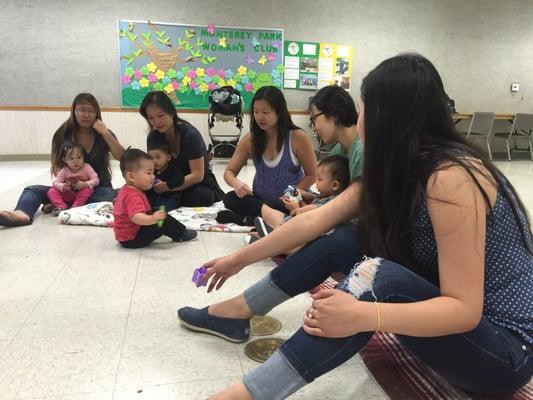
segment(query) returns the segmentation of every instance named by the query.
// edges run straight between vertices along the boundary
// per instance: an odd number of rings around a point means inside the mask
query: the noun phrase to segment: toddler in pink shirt
[[[61,160],[62,168],[52,181],[53,187],[48,191],[47,195],[54,207],[53,215],[57,215],[63,210],[68,208],[67,203],[72,204],[72,208],[84,205],[93,192],[93,188],[99,184],[99,180],[98,176],[92,167],[88,164],[84,162],[84,150],[82,146],[75,142],[65,142],[61,151]]]

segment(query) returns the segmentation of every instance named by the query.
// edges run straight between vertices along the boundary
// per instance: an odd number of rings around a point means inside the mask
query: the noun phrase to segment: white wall
[[[35,155],[50,154],[52,136],[60,125],[69,117],[69,111],[8,111],[0,110],[0,126],[2,130],[0,137],[0,156],[13,155]],[[145,149],[148,126],[144,119],[136,112],[123,111],[125,112],[103,112],[102,117],[106,126],[116,134],[118,139],[125,147],[130,146]],[[201,132],[206,144],[210,143],[208,132],[207,113],[203,114],[182,112],[178,115],[192,123]],[[238,131],[234,123],[229,123],[216,122],[212,134],[237,133]],[[309,119],[308,115],[293,115],[293,121],[301,128],[310,132],[308,127]],[[243,123],[243,134],[248,132],[249,118],[246,114]]]
[[[119,106],[118,45],[116,22],[117,18],[184,23],[283,28],[287,39],[352,44],[355,50],[352,93],[357,98],[362,78],[383,59],[405,51],[420,52],[432,60],[442,75],[448,92],[455,99],[459,111],[533,112],[533,0],[335,0],[157,0],[136,1],[118,0],[76,0],[66,1],[0,0],[0,68],[2,79],[0,105],[69,105],[77,92],[88,91],[94,93],[102,106]],[[303,109],[311,92],[286,90],[290,109]],[[510,93],[510,83],[515,80],[521,82],[521,92],[513,97]]]

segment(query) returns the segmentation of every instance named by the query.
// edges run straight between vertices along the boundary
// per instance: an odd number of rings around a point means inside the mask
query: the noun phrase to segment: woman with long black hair
[[[222,200],[224,194],[209,166],[206,145],[199,131],[191,124],[178,116],[176,109],[170,98],[163,91],[155,91],[147,94],[144,98],[139,111],[148,123],[151,129],[147,137],[147,148],[151,148],[153,144],[162,141],[167,143],[172,153],[171,163],[173,168],[177,168],[184,176],[184,181],[180,186],[170,189],[165,182],[156,183],[153,189],[157,194],[173,192],[180,198],[174,202],[175,208],[182,206],[194,207],[199,206],[211,206],[214,202]]]
[[[209,289],[218,288],[231,276],[247,265],[307,242],[311,242],[238,297],[200,310],[186,307],[179,310],[179,319],[189,328],[211,333],[233,341],[246,341],[249,334],[249,319],[253,315],[263,315],[285,300],[314,287],[334,271],[346,272],[347,276],[336,289],[318,291],[304,315],[302,327],[266,362],[246,375],[242,381],[212,397],[216,399],[277,399],[284,398],[351,358],[363,347],[375,331],[393,332],[405,346],[447,381],[469,392],[480,394],[495,394],[513,390],[528,382],[533,373],[533,239],[526,211],[511,184],[486,156],[463,138],[455,129],[447,109],[444,89],[440,76],[432,64],[420,55],[404,54],[384,61],[368,74],[362,85],[358,133],[365,145],[363,176],[335,199],[318,209],[294,218],[264,238],[230,255],[206,263]],[[357,227],[337,226],[357,217]]]
[[[248,223],[253,225],[252,219],[260,215],[262,205],[268,201],[273,207],[286,211],[280,198],[289,184],[305,192],[314,183],[316,175],[316,159],[310,139],[306,133],[294,124],[288,110],[286,101],[281,91],[273,86],[263,86],[255,94],[251,103],[251,112],[250,132],[241,139],[233,156],[226,167],[224,178],[227,184],[234,189],[224,197],[224,205],[235,214],[232,219],[227,222],[239,222],[247,217]],[[255,168],[255,173],[252,188],[238,178],[239,173],[248,160],[252,158]]]
[[[103,122],[99,103],[91,93],[80,93],[74,99],[72,103],[69,117],[57,130],[53,135],[51,153],[51,172],[54,176],[61,168],[61,153],[64,142],[69,141],[79,143],[85,151],[85,162],[93,168],[99,177],[99,185],[95,187],[93,192],[87,203],[106,201],[113,201],[115,193],[111,183],[110,154],[119,161],[125,149],[117,139],[114,133],[109,130]],[[43,212],[51,212],[53,208],[47,196],[47,192],[52,187],[44,185],[32,185],[26,187],[20,196],[14,211],[0,211],[0,226],[19,226],[32,224],[35,213],[43,203]]]

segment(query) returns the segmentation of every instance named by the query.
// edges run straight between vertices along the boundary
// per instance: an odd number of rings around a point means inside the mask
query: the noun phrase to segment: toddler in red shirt
[[[185,226],[173,218],[167,216],[166,211],[156,211],[152,213],[149,202],[144,192],[152,188],[154,179],[154,163],[150,155],[141,150],[128,148],[124,153],[120,161],[120,167],[126,183],[120,190],[115,200],[114,207],[114,231],[116,240],[125,248],[139,248],[147,246],[156,239],[163,235],[170,237],[173,241],[179,242],[190,241],[197,237],[197,231],[186,230]],[[158,221],[163,221],[162,226],[158,226]]]

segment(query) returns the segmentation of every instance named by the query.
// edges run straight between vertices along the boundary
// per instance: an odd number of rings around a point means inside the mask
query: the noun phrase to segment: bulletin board
[[[284,41],[284,88],[289,89],[312,90],[316,90],[328,85],[336,84],[348,90],[350,89],[352,72],[353,54],[353,50],[352,46],[328,43],[291,41]]]
[[[231,86],[240,91],[244,99],[245,106],[249,105],[254,93],[261,87],[267,85],[282,87],[283,65],[283,30],[270,28],[244,28],[209,25],[189,25],[144,21],[118,20],[118,28],[120,67],[120,90],[122,107],[139,107],[145,95],[152,90],[164,90],[180,109],[208,109],[208,94],[213,90],[223,86]]]

